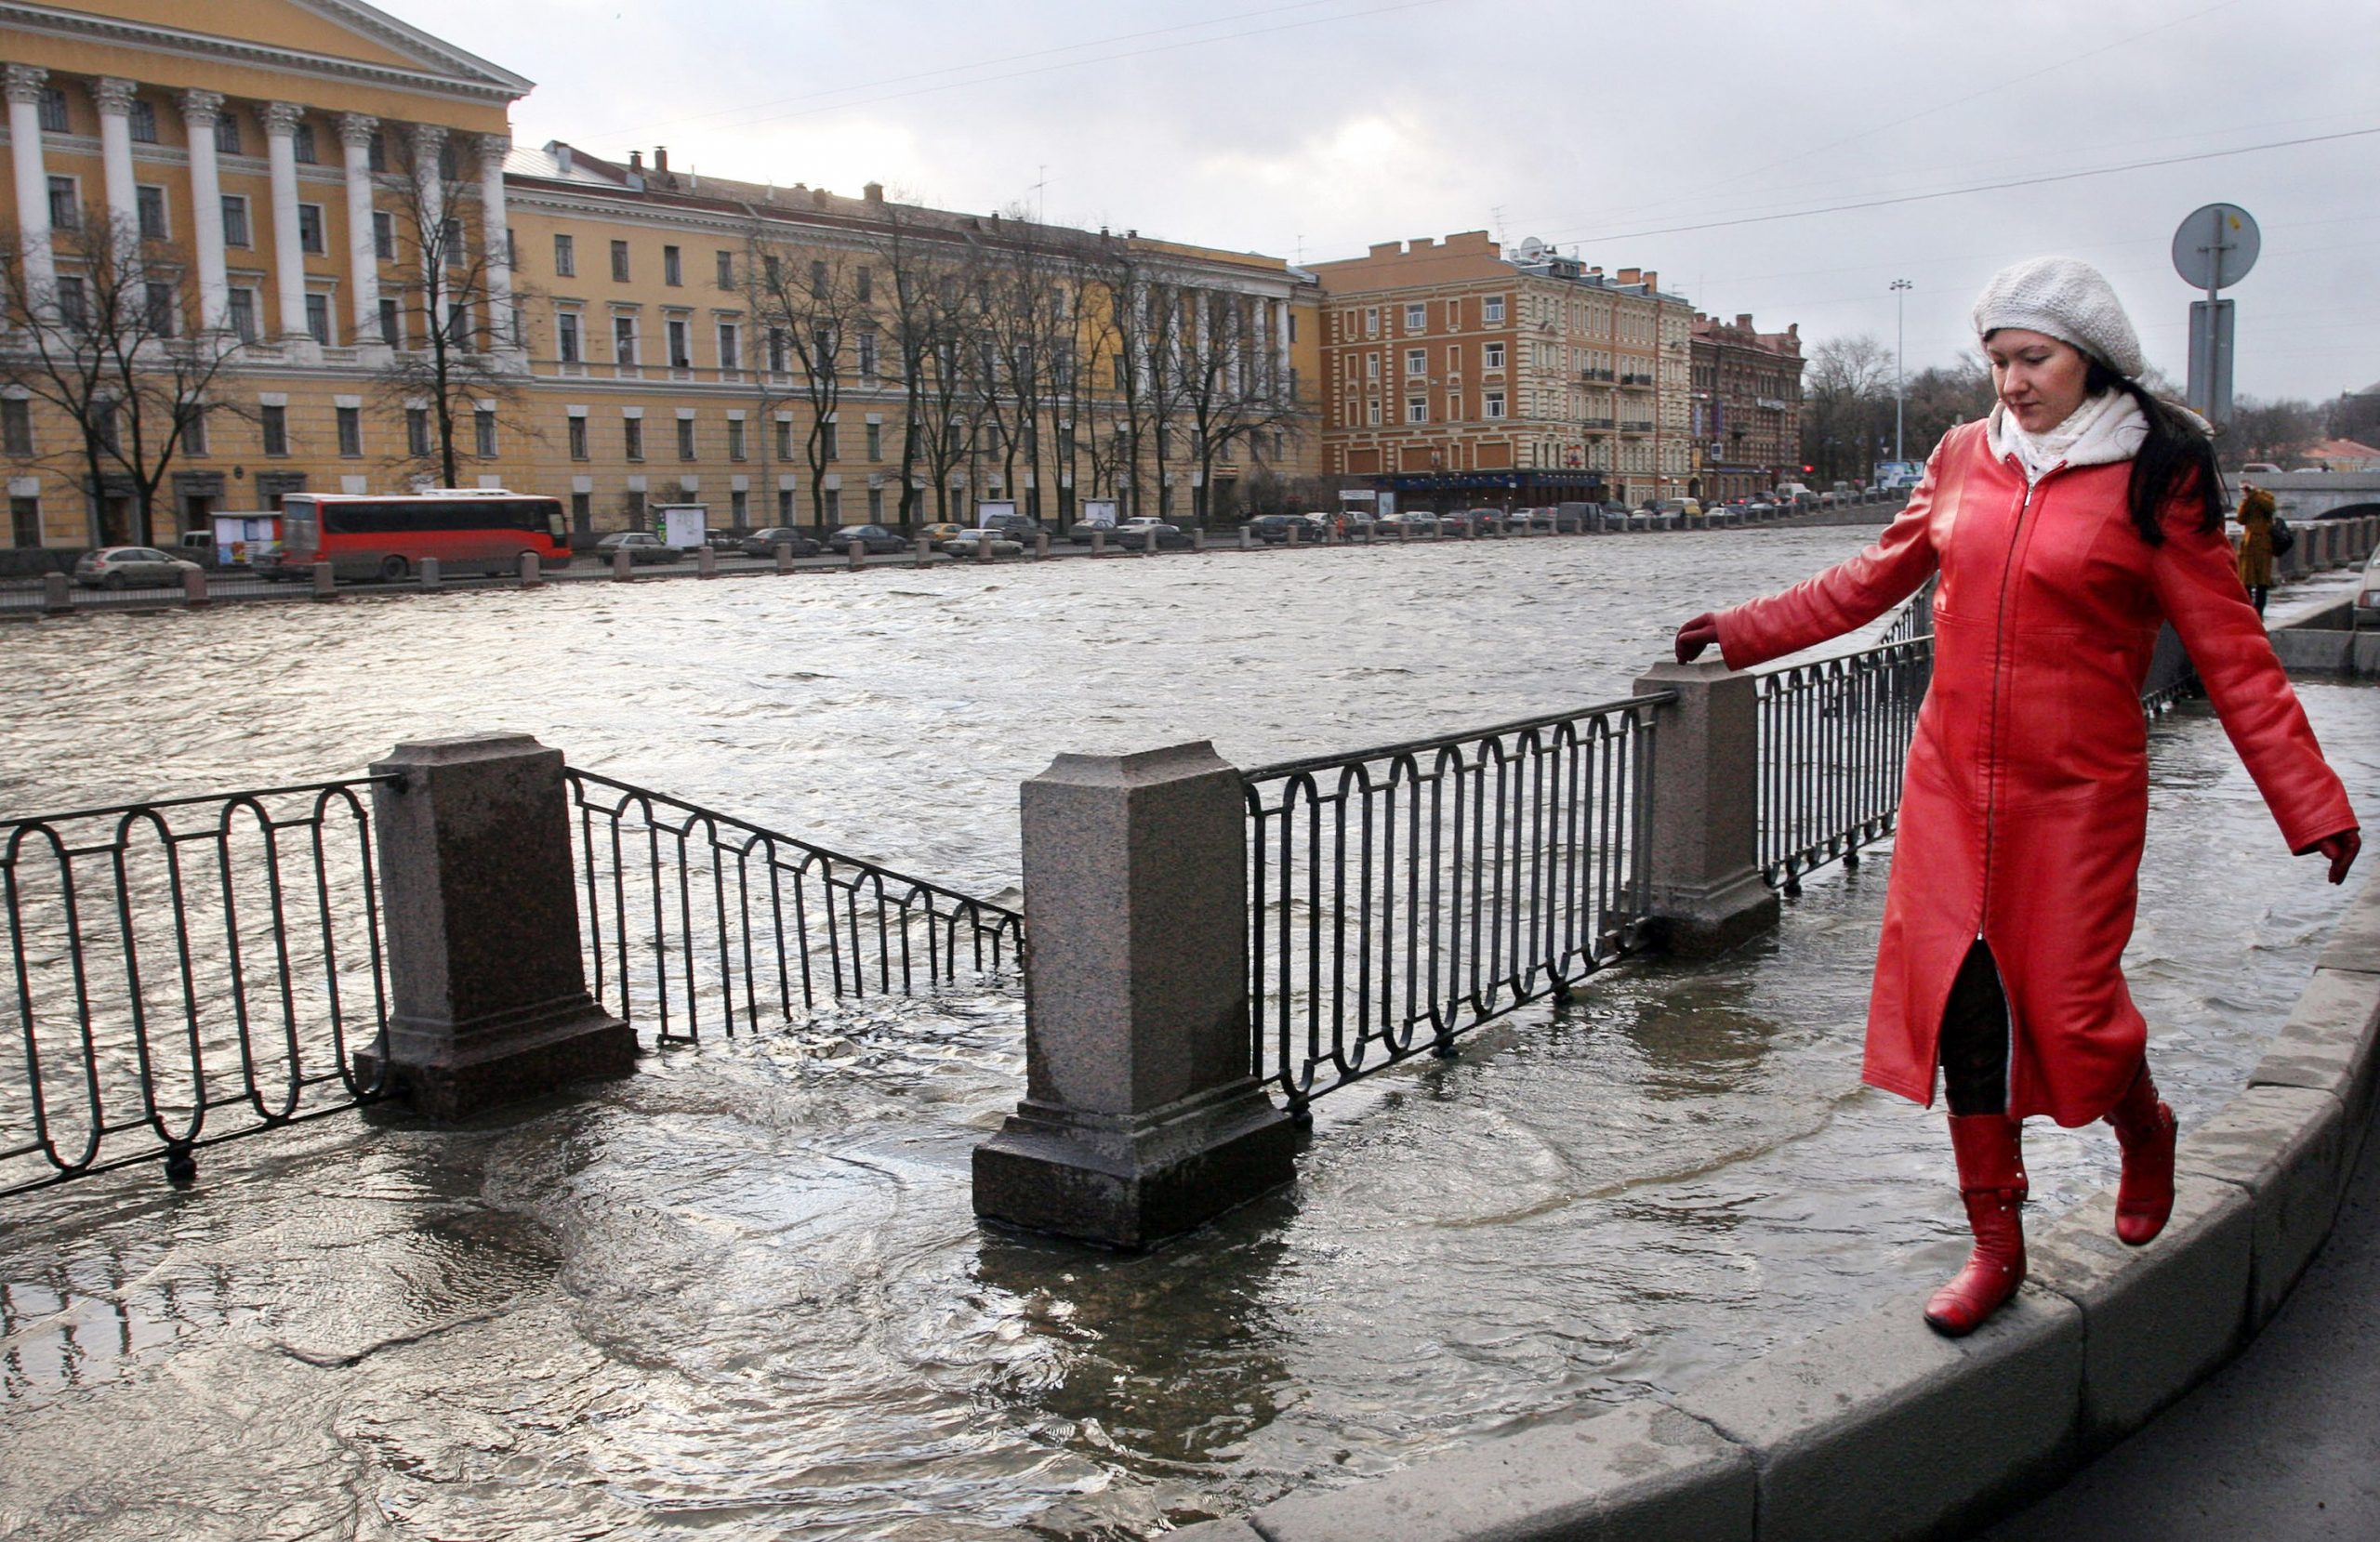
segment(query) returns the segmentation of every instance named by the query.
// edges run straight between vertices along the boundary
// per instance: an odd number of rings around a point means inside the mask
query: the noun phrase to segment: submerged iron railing
[[[1572,984],[1633,948],[1650,899],[1645,860],[1655,745],[1653,709],[1673,697],[1659,693],[1453,735],[1262,767],[1245,773],[1250,853],[1252,1074],[1281,1087],[1293,1113],[1322,1094],[1425,1050],[1448,1054],[1456,1037],[1542,995],[1565,996]]]
[[[1902,775],[1918,713],[1932,677],[1933,638],[1920,634],[1844,655],[1776,669],[1758,675],[1759,863],[1765,879],[1790,895],[1799,893],[1801,876],[1836,859],[1856,867],[1860,848],[1890,835],[1900,799]]]
[[[695,1042],[711,1026],[730,1035],[785,1021],[826,1000],[909,994],[951,982],[962,973],[1011,969],[1021,957],[1022,914],[658,793],[582,770],[566,770],[589,987],[607,1008],[665,1044]]]
[[[378,1050],[388,1000],[369,804],[370,777],[0,821],[0,913],[8,970],[0,1005],[0,1193],[10,1193],[162,1155],[168,1178],[187,1179],[196,1148],[372,1101],[382,1088],[354,1071],[355,1050]]]

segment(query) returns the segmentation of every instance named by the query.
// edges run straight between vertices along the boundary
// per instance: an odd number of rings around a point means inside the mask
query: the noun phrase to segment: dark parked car
[[[1188,549],[1193,544],[1192,536],[1179,526],[1153,519],[1130,519],[1119,525],[1114,538],[1116,545],[1129,550],[1143,550],[1148,533],[1155,532],[1157,550]]]
[[[847,554],[854,545],[869,554],[894,553],[910,549],[911,544],[908,539],[879,524],[863,524],[840,528],[826,537],[826,547],[836,554]]]
[[[1248,521],[1246,527],[1254,540],[1270,544],[1286,544],[1293,528],[1299,539],[1302,543],[1316,539],[1315,526],[1302,515],[1262,515]]]
[[[766,558],[774,556],[778,546],[789,546],[794,558],[816,556],[821,548],[817,540],[792,529],[780,527],[760,531],[739,542],[739,549],[746,556]]]
[[[1047,530],[1038,520],[1029,515],[1018,513],[992,517],[981,527],[996,531],[1001,537],[1018,542],[1021,546],[1031,547]]]
[[[603,535],[596,544],[595,551],[602,560],[609,562],[617,552],[627,551],[633,565],[679,562],[682,555],[679,548],[669,546],[654,533],[630,531]]]

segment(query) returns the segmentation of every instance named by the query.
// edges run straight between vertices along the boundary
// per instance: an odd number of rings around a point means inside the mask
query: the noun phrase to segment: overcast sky
[[[2183,377],[2189,292],[2170,264],[2174,227],[2201,204],[2240,204],[2261,224],[2262,258],[2237,289],[2240,393],[2324,398],[2380,378],[2380,7],[2347,0],[2019,0],[2005,4],[1520,0],[382,0],[402,18],[539,83],[513,116],[520,141],[562,138],[611,157],[667,144],[674,168],[854,192],[869,179],[919,201],[976,212],[1027,202],[1051,219],[1315,260],[1358,255],[1372,242],[1484,228],[1514,244],[1532,234],[1606,267],[1646,266],[1704,310],[1801,326],[1805,340],[1862,332],[1894,343],[1893,279],[1909,279],[1906,352],[1911,371],[1968,348],[1971,297],[1996,266],[2050,251],[2100,265],[2126,301],[2153,364]]]

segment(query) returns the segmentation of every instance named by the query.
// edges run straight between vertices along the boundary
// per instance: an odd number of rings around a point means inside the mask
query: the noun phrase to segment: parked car
[[[1020,513],[991,516],[982,527],[995,530],[1007,538],[1017,541],[1021,545],[1033,545],[1049,531],[1035,516]]]
[[[987,546],[993,557],[1010,557],[1022,555],[1024,545],[989,529],[962,529],[941,543],[941,548],[955,558],[965,560],[979,560]]]
[[[598,540],[595,548],[598,557],[609,562],[617,552],[627,551],[633,566],[658,563],[676,563],[681,560],[682,551],[663,542],[660,536],[653,533],[630,531],[610,534]]]
[[[940,549],[953,537],[966,531],[968,527],[947,521],[935,521],[919,526],[917,534],[926,538],[932,548]]]
[[[1112,544],[1117,538],[1118,527],[1113,523],[1088,521],[1079,521],[1067,528],[1065,533],[1067,540],[1075,545],[1089,546],[1096,535],[1103,535]]]
[[[2350,615],[2351,623],[2357,626],[2380,626],[2380,549],[2375,549],[2365,566],[2352,605]]]
[[[1421,511],[1401,511],[1380,517],[1379,523],[1386,534],[1394,534],[1399,532],[1407,538],[1435,534],[1439,529],[1439,521],[1435,516]]]
[[[790,528],[777,527],[757,532],[742,540],[738,548],[744,555],[763,558],[774,557],[776,547],[781,545],[789,547],[793,557],[800,558],[817,555],[821,548],[817,540]]]
[[[180,586],[186,573],[203,571],[200,564],[174,557],[155,548],[143,547],[113,547],[92,549],[78,560],[73,573],[77,583],[84,586],[113,590],[148,586]]]
[[[1149,517],[1134,517],[1118,525],[1115,538],[1117,545],[1127,549],[1140,550],[1150,533],[1155,533],[1157,549],[1186,549],[1194,544],[1189,534],[1174,524]]]
[[[1274,514],[1259,516],[1248,521],[1245,527],[1254,540],[1267,544],[1286,544],[1290,538],[1290,531],[1295,528],[1299,541],[1309,541],[1316,538],[1312,523],[1301,515]]]
[[[824,543],[828,550],[845,556],[854,546],[870,554],[901,552],[909,549],[911,542],[882,525],[870,523],[843,527],[830,534]]]

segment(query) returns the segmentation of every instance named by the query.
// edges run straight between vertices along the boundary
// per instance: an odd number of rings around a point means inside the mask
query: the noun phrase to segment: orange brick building
[[[1739,314],[1732,323],[1698,313],[1691,325],[1694,434],[1701,458],[1701,495],[1723,499],[1759,493],[1800,475],[1801,342],[1796,323],[1778,334],[1758,332],[1750,314]]]

